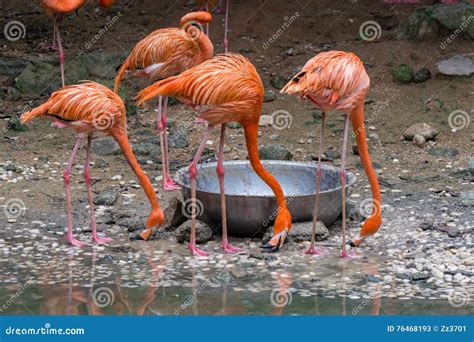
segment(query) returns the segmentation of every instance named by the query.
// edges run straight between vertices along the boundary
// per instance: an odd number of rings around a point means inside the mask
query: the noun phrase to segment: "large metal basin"
[[[277,204],[272,191],[256,174],[248,161],[229,161],[224,163],[225,175],[225,186],[228,229],[229,235],[238,236],[261,236],[268,227],[272,225],[277,213]],[[310,162],[275,161],[262,161],[263,166],[276,178],[282,187],[294,222],[312,220],[312,211],[314,206],[316,163]],[[221,230],[221,214],[218,178],[216,172],[216,163],[198,164],[197,187],[197,192],[199,219],[204,221],[217,231]],[[323,164],[322,171],[319,215],[319,219],[329,226],[338,218],[342,211],[342,201],[339,168]],[[183,168],[176,173],[176,182],[182,186],[184,199],[190,201],[191,194],[188,168]],[[347,180],[346,193],[356,180],[354,174],[347,172]]]

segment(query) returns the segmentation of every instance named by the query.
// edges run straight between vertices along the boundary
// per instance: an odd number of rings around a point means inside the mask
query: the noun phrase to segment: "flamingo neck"
[[[254,170],[261,179],[271,188],[274,193],[280,210],[282,209],[286,209],[286,203],[283,191],[280,185],[276,179],[265,169],[261,163],[258,152],[258,126],[254,124],[247,124],[243,125],[245,133],[246,142],[249,155],[250,162]]]

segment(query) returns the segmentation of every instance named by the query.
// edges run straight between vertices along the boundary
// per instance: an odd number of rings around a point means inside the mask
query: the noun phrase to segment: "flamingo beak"
[[[358,247],[365,239],[365,238],[360,236],[360,234],[358,234],[358,235],[351,240],[352,241],[347,242],[348,245],[352,247]]]
[[[286,227],[283,231],[275,235],[270,241],[265,244],[264,244],[260,247],[264,250],[262,251],[265,252],[269,253],[278,251],[283,245],[284,241],[286,238],[288,234],[289,229]]]

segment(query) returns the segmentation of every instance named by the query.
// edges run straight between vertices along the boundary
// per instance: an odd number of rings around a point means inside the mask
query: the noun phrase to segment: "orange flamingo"
[[[217,173],[219,179],[223,233],[222,246],[226,253],[234,253],[241,250],[228,244],[226,216],[223,161],[225,132],[227,122],[236,121],[243,126],[251,165],[260,178],[265,181],[274,192],[278,205],[278,214],[275,221],[275,235],[269,243],[263,248],[273,251],[279,249],[292,225],[290,213],[287,208],[282,188],[277,181],[261,164],[258,153],[258,123],[262,107],[264,88],[261,80],[254,66],[243,56],[235,54],[217,56],[176,76],[157,82],[138,93],[139,105],[156,96],[175,96],[184,103],[200,109],[199,121],[207,121],[208,125],[206,132],[189,168],[189,175],[191,180],[192,208],[192,223],[191,238],[188,247],[194,255],[203,256],[209,254],[196,248],[195,238],[196,222],[196,186],[197,164],[209,137],[215,125],[221,125],[220,142],[218,153]]]
[[[45,11],[48,16],[52,17],[53,22],[54,26],[53,35],[53,49],[59,48],[59,55],[61,75],[62,86],[65,87],[64,68],[64,50],[63,50],[59,27],[65,14],[76,11],[85,4],[88,0],[41,0],[41,4]],[[116,0],[99,0],[99,5],[103,7],[108,7],[112,5]],[[56,43],[58,44],[56,48]]]
[[[55,91],[45,103],[22,115],[21,122],[25,123],[37,117],[42,117],[52,120],[54,125],[61,127],[70,127],[77,133],[75,144],[64,174],[64,181],[65,185],[68,216],[68,233],[67,237],[70,244],[76,246],[84,246],[85,243],[75,239],[72,233],[72,222],[70,184],[70,175],[72,167],[82,140],[87,136],[86,159],[84,169],[84,177],[87,189],[90,208],[92,235],[93,240],[100,244],[110,242],[109,238],[98,237],[95,222],[90,170],[91,146],[94,132],[99,131],[112,136],[120,146],[129,164],[135,173],[145,192],[151,205],[152,209],[146,223],[147,229],[143,231],[141,237],[146,240],[151,234],[155,226],[164,222],[164,216],[152,185],[138,163],[129,144],[126,128],[126,112],[124,104],[120,97],[108,88],[100,84],[88,81],[82,84],[67,86]]]
[[[322,110],[321,131],[318,162],[318,167],[316,179],[316,192],[313,216],[313,231],[311,244],[307,254],[318,254],[323,253],[315,248],[315,229],[319,207],[319,194],[321,174],[321,156],[324,144],[324,131],[326,112],[332,110],[339,110],[347,112],[345,116],[343,145],[342,150],[340,179],[342,187],[342,222],[343,228],[342,251],[341,257],[348,257],[346,249],[346,197],[345,193],[346,181],[345,165],[346,161],[346,148],[348,137],[349,118],[351,120],[362,164],[371,186],[373,202],[372,213],[363,225],[359,233],[349,244],[353,246],[359,246],[363,240],[377,232],[382,222],[380,206],[380,190],[377,178],[371,163],[367,144],[364,123],[364,100],[370,85],[370,80],[361,61],[355,54],[339,51],[331,51],[321,53],[310,59],[298,74],[292,78],[286,86],[282,89],[280,93],[296,94],[308,99],[317,107]]]
[[[206,35],[198,28],[192,24],[197,23],[202,24],[212,21],[212,15],[206,12],[194,12],[181,17],[181,28],[168,28],[156,30],[136,44],[132,51],[120,68],[115,79],[115,92],[118,92],[121,80],[127,72],[135,76],[147,77],[154,82],[180,73],[211,58],[213,54],[213,45]],[[160,136],[162,164],[163,187],[167,190],[175,190],[179,188],[170,176],[169,167],[167,131],[167,109],[168,97],[159,96],[157,111],[157,126]]]
[[[203,11],[212,12],[216,14],[225,14],[224,35],[224,39],[223,43],[225,52],[226,54],[228,51],[228,31],[229,9],[229,0],[225,0],[226,3],[225,10],[222,4],[223,0],[219,0],[217,4],[215,0],[198,0],[199,5],[198,7],[198,11]],[[209,23],[206,23],[206,33],[209,38]]]

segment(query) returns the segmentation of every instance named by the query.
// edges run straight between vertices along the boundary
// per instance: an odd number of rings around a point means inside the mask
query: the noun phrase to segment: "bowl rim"
[[[317,167],[317,162],[309,162],[272,160],[262,160],[261,162],[263,166],[272,164],[296,166],[300,167],[305,166],[312,166]],[[182,187],[183,190],[192,188],[188,185],[184,184],[183,178],[189,171],[189,167],[184,167],[175,172],[175,182]],[[259,198],[270,198],[274,197],[274,194],[262,195],[255,195],[247,196],[236,194],[226,194],[226,197],[236,197]],[[353,186],[357,179],[354,173],[346,170],[347,176],[347,181],[346,188],[349,188]],[[224,169],[226,165],[249,165],[251,161],[245,160],[223,161]],[[203,169],[212,168],[217,168],[217,162],[210,162],[208,163],[198,163],[197,168],[198,172]],[[322,168],[339,172],[340,168],[332,165],[322,163]],[[340,191],[342,187],[340,186],[328,190],[320,191],[320,194],[330,193],[331,192]],[[314,197],[316,193],[315,191],[314,193],[302,195],[285,195],[285,197]],[[196,189],[197,192],[206,194],[219,195],[219,192],[200,190]]]

